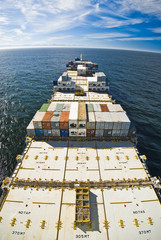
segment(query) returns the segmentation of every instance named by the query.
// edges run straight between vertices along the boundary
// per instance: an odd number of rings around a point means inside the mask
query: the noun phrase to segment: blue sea
[[[120,50],[88,49],[42,48],[40,49],[22,49],[0,50],[0,181],[6,176],[10,176],[16,164],[16,159],[17,154],[21,154],[25,145],[25,137],[26,133],[25,129],[35,113],[41,106],[45,102],[51,98],[52,90],[52,83],[53,79],[61,74],[65,69],[67,62],[83,54],[83,59],[94,61],[99,64],[99,70],[105,72],[110,81],[110,93],[118,104],[119,102],[127,112],[129,117],[136,127],[138,142],[137,147],[141,154],[145,154],[148,158],[147,162],[149,170],[152,175],[161,176],[161,54],[157,53],[140,52]]]

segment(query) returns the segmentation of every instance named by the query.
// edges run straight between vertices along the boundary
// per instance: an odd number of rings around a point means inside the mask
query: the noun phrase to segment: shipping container
[[[112,131],[112,136],[117,137],[121,136],[120,135],[120,131],[122,130],[114,129]]]
[[[105,122],[104,129],[108,130],[113,129],[113,121],[111,115],[111,113],[109,112],[105,112],[101,113],[104,115]]]
[[[51,119],[51,128],[54,129],[59,129],[59,122],[61,114],[61,112],[54,112],[54,113]]]
[[[53,136],[52,131],[51,129],[43,129],[44,133],[44,136],[49,137],[49,136]]]
[[[95,121],[95,116],[94,112],[87,112],[87,129],[95,129],[96,125],[95,127],[96,119]]]
[[[101,112],[101,109],[100,104],[95,103],[93,104],[94,112]]]
[[[35,129],[35,135],[39,137],[40,136],[44,136],[44,132],[43,129]]]
[[[78,128],[85,128],[86,126],[86,119],[87,121],[86,116],[86,106],[84,102],[80,102],[79,104],[78,102]]]
[[[118,113],[120,118],[122,121],[122,129],[127,129],[127,131],[130,127],[130,123],[131,123],[125,112],[120,112]]]
[[[93,129],[87,129],[86,134],[87,137],[94,137],[95,135],[95,130]]]
[[[69,112],[61,112],[61,114],[59,122],[60,129],[68,129],[69,127],[69,123],[68,125],[69,119]]]
[[[65,103],[63,107],[62,111],[66,112],[70,112],[71,103]]]
[[[67,137],[69,136],[69,130],[65,129],[60,129],[60,136],[64,136]]]
[[[69,136],[77,136],[77,129],[73,128],[75,129],[70,128],[72,129],[69,129]]]
[[[122,129],[122,121],[120,117],[119,118],[119,113],[117,112],[112,112],[110,113],[113,123],[113,128],[114,130],[121,129]]]
[[[95,136],[98,137],[103,137],[103,131],[105,130],[100,130],[96,129],[95,132]]]
[[[129,130],[127,129],[124,129],[120,130],[120,136],[124,136],[124,137],[128,136]]]
[[[107,104],[100,104],[101,110],[103,112],[109,112],[109,110],[107,106]]]
[[[57,103],[55,102],[51,102],[49,106],[47,111],[53,111],[53,113],[56,109],[56,107]]]
[[[32,120],[27,127],[26,129],[27,131],[27,136],[31,137],[35,136],[35,132],[33,122]]]
[[[124,112],[124,111],[120,104],[115,104],[113,105],[116,112]]]
[[[60,136],[60,130],[58,129],[52,129],[52,136],[56,137],[59,136]]]
[[[42,129],[42,120],[46,112],[37,111],[33,119],[33,124],[35,129]]]
[[[85,129],[81,128],[83,129],[78,129],[77,134],[77,136],[84,137],[86,136],[86,129],[84,128]]]
[[[110,112],[115,112],[115,109],[114,104],[110,103],[107,103],[107,106]]]
[[[51,129],[51,119],[53,115],[53,112],[51,111],[47,111],[49,112],[46,112],[42,120],[42,128],[45,129]]]
[[[69,117],[69,128],[76,128],[77,126],[78,112],[78,102],[73,102],[72,101],[71,106]]]
[[[61,112],[63,108],[64,104],[65,103],[57,103],[55,111],[57,112]]]
[[[112,135],[112,129],[105,129],[103,133],[103,136],[106,137],[111,137]]]
[[[101,113],[103,112],[95,112],[96,125],[96,129],[100,129],[98,130],[104,129],[105,123],[104,125],[105,121],[104,114]]]
[[[42,105],[39,111],[44,112],[46,112],[50,104],[46,103]]]

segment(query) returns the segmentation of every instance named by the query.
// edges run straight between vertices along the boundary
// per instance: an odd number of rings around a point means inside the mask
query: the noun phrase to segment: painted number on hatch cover
[[[139,234],[146,234],[151,233],[151,230],[146,230],[142,231],[139,231]]]
[[[76,235],[76,238],[89,238],[89,235]]]

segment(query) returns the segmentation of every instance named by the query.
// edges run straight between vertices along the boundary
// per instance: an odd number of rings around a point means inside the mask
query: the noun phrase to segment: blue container
[[[53,82],[53,86],[57,86],[58,84],[58,82],[59,76],[55,78],[54,78]]]
[[[35,129],[35,135],[38,136],[44,136],[44,132],[43,129]]]
[[[60,131],[60,135],[63,136],[64,136],[68,137],[69,135],[69,130],[65,129],[61,129]]]

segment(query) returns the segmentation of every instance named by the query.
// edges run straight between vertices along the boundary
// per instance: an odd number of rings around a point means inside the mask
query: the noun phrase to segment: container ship
[[[109,94],[109,80],[103,72],[99,72],[97,64],[90,61],[85,61],[77,57],[74,61],[69,61],[65,72],[53,81],[53,94],[48,102],[43,104],[41,108],[35,114],[27,128],[26,146],[23,153],[17,156],[17,165],[11,177],[5,178],[1,187],[3,192],[0,199],[0,240],[13,239],[69,240],[76,239],[119,240],[161,240],[161,207],[160,202],[161,182],[159,178],[150,176],[146,163],[146,156],[139,154],[136,144],[135,130],[126,112],[121,105],[116,103]]]

